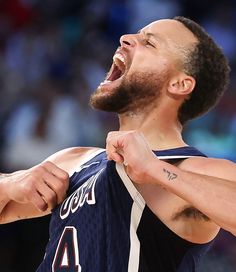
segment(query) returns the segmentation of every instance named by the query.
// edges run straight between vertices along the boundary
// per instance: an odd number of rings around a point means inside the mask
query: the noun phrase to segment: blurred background
[[[30,167],[60,149],[76,145],[104,147],[104,141],[107,131],[117,129],[117,120],[115,115],[92,111],[87,105],[90,94],[103,79],[111,64],[111,60],[120,36],[125,33],[133,33],[154,20],[181,15],[194,19],[206,29],[223,49],[229,59],[232,70],[231,75],[231,83],[227,92],[218,106],[210,113],[188,125],[184,132],[185,140],[210,156],[227,158],[236,162],[236,109],[235,105],[236,97],[236,1],[232,0],[217,1],[199,0],[193,1],[179,0],[53,0],[0,0],[0,172],[7,172]],[[51,216],[44,218],[24,221],[0,226],[0,272],[33,272],[42,259],[48,238],[48,224]],[[201,272],[236,272],[236,238],[223,230],[202,265]]]

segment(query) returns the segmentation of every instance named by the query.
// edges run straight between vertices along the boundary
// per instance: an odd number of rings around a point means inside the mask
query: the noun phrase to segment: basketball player
[[[204,113],[214,106],[227,87],[229,70],[225,57],[209,36],[195,23],[183,17],[156,21],[145,27],[136,34],[121,36],[120,46],[114,54],[112,67],[106,78],[91,97],[91,105],[95,108],[119,113],[120,131],[108,133],[106,149],[92,148],[74,148],[63,150],[49,157],[46,162],[28,170],[20,172],[21,182],[17,181],[17,174],[12,173],[7,190],[5,181],[5,197],[2,201],[1,223],[5,223],[20,219],[41,216],[50,212],[56,203],[61,203],[53,209],[50,227],[50,239],[47,246],[45,257],[37,271],[70,272],[80,271],[91,272],[170,272],[174,271],[183,272],[197,271],[201,259],[212,243],[221,227],[236,234],[236,167],[234,163],[226,160],[208,158],[201,152],[185,143],[181,135],[183,125],[188,121]],[[19,189],[16,197],[10,184],[23,184],[25,197],[19,198]],[[67,172],[70,177],[67,198],[62,202],[68,184]],[[30,189],[25,191],[28,183]]]

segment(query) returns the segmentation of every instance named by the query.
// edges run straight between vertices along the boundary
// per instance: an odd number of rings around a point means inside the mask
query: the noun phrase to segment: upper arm
[[[83,162],[84,159],[91,154],[99,150],[101,150],[100,148],[86,147],[73,147],[71,148],[64,149],[62,150],[57,152],[46,159],[46,161],[50,161],[65,171],[69,173],[69,175],[73,174],[79,167]]]
[[[213,239],[218,233],[220,228],[218,224],[217,224],[203,213],[194,207],[187,203],[186,202],[186,206],[182,206],[179,212],[174,214],[174,218],[175,224],[180,225],[186,236],[190,235],[190,240],[188,237],[187,239],[193,242],[202,243],[207,242]],[[236,181],[236,164],[228,160],[223,159],[207,158],[195,157],[197,158],[190,158],[180,163],[178,167],[182,170],[193,173],[211,177],[214,182],[214,177],[217,179],[221,179],[226,182],[226,184],[228,180],[231,187],[236,188],[236,183],[233,182]]]
[[[209,176],[236,182],[236,164],[230,160],[214,158],[208,158],[197,157],[193,158],[190,158],[182,162],[179,166],[180,169],[198,174]]]

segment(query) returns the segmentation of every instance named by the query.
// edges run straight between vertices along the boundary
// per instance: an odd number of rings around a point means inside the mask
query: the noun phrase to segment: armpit
[[[177,213],[173,215],[173,220],[177,220],[185,218],[189,219],[202,220],[206,221],[210,221],[210,218],[204,214],[203,213],[192,206],[186,206],[184,209]]]

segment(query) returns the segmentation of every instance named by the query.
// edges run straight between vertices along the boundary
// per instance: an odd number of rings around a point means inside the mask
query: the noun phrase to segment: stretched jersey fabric
[[[99,150],[94,153],[92,157],[88,157],[85,163],[71,176],[68,196],[63,203],[53,211],[50,226],[50,238],[46,250],[45,257],[37,271],[42,272],[160,272],[196,272],[200,259],[208,249],[211,243],[201,244],[194,244],[179,237],[160,221],[147,206],[144,200],[126,174],[123,166],[107,160],[105,150]],[[159,159],[164,159],[170,162],[194,156],[205,156],[193,147],[182,147],[155,152]]]

